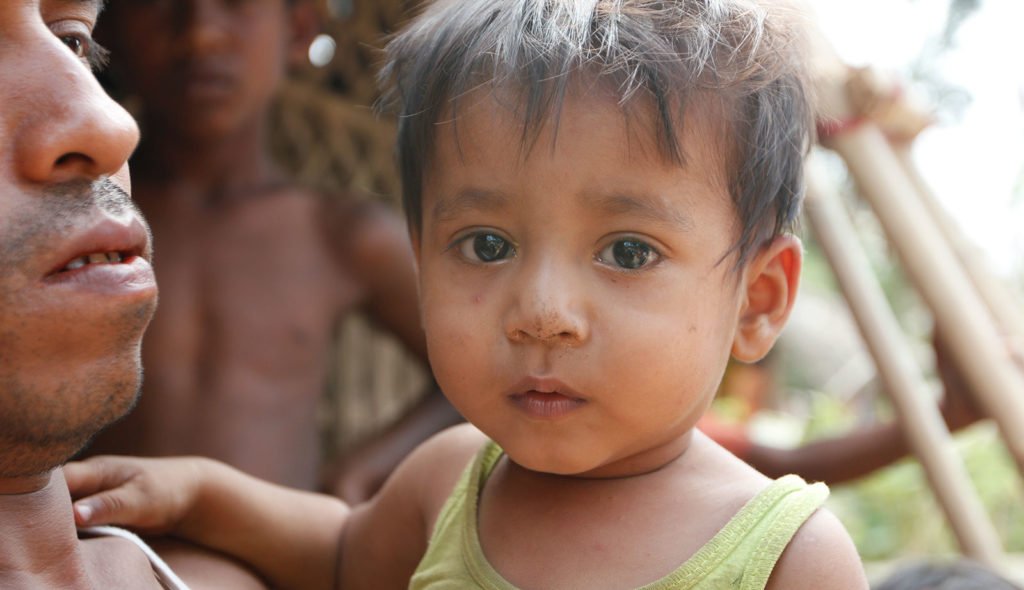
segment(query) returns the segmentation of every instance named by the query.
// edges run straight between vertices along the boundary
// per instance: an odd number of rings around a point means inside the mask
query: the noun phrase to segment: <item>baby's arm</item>
[[[832,590],[867,590],[868,586],[860,559],[850,537],[838,519],[830,511],[820,509],[803,524],[780,557],[766,586],[766,590],[816,590],[824,588]]]
[[[331,497],[289,489],[262,481],[215,461],[200,458],[144,459],[121,457],[99,457],[65,466],[65,476],[75,501],[76,522],[81,526],[111,523],[129,526],[141,532],[176,536],[234,556],[251,566],[277,588],[335,588],[338,562],[338,546],[349,509],[343,502]]]

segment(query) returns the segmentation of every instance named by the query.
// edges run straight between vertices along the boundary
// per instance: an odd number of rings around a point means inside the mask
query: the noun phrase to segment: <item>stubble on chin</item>
[[[9,375],[0,378],[0,478],[23,477],[47,472],[63,464],[88,445],[95,435],[130,412],[139,398],[141,371],[136,371],[134,378],[114,381],[100,378],[96,383],[64,383],[54,391],[40,391],[14,379]]]

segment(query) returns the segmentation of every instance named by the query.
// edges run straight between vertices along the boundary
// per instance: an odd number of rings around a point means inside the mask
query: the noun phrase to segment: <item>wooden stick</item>
[[[970,485],[970,479],[952,444],[952,440],[936,404],[930,399],[924,379],[903,337],[896,319],[874,275],[836,192],[825,185],[810,161],[807,176],[808,192],[805,210],[809,222],[823,248],[860,329],[863,338],[876,362],[880,376],[891,399],[910,445],[918,457],[964,554],[999,570],[1003,555],[998,536],[975,491]]]
[[[987,306],[1004,335],[1019,343],[1024,343],[1024,315],[1022,302],[1016,299],[1004,283],[991,271],[984,254],[966,238],[939,202],[914,163],[908,145],[896,145],[895,150],[901,165],[917,190],[918,195],[929,212],[945,239],[952,247],[963,268]]]

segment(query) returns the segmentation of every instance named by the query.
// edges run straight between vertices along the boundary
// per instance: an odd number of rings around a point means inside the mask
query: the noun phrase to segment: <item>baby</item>
[[[771,482],[693,428],[712,400],[729,357],[752,363],[767,353],[788,318],[796,293],[802,257],[800,241],[789,233],[799,209],[810,120],[797,28],[779,6],[748,0],[440,0],[430,6],[389,44],[382,77],[386,100],[400,112],[399,146],[406,212],[418,267],[421,310],[433,372],[444,393],[470,423],[439,434],[410,455],[372,501],[351,511],[337,500],[265,484],[207,459],[104,459],[67,467],[80,525],[114,521],[152,532],[170,533],[236,555],[281,588],[867,588],[858,557],[841,524],[820,506],[828,490],[790,475]]]

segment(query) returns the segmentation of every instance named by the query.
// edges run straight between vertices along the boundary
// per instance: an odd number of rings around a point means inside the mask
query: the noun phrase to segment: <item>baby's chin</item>
[[[563,450],[538,448],[518,448],[513,444],[510,448],[503,446],[499,442],[511,463],[522,469],[536,473],[559,476],[583,478],[594,477],[602,477],[600,473],[610,467],[613,462],[607,457],[597,457],[590,449],[580,448],[575,448]]]

